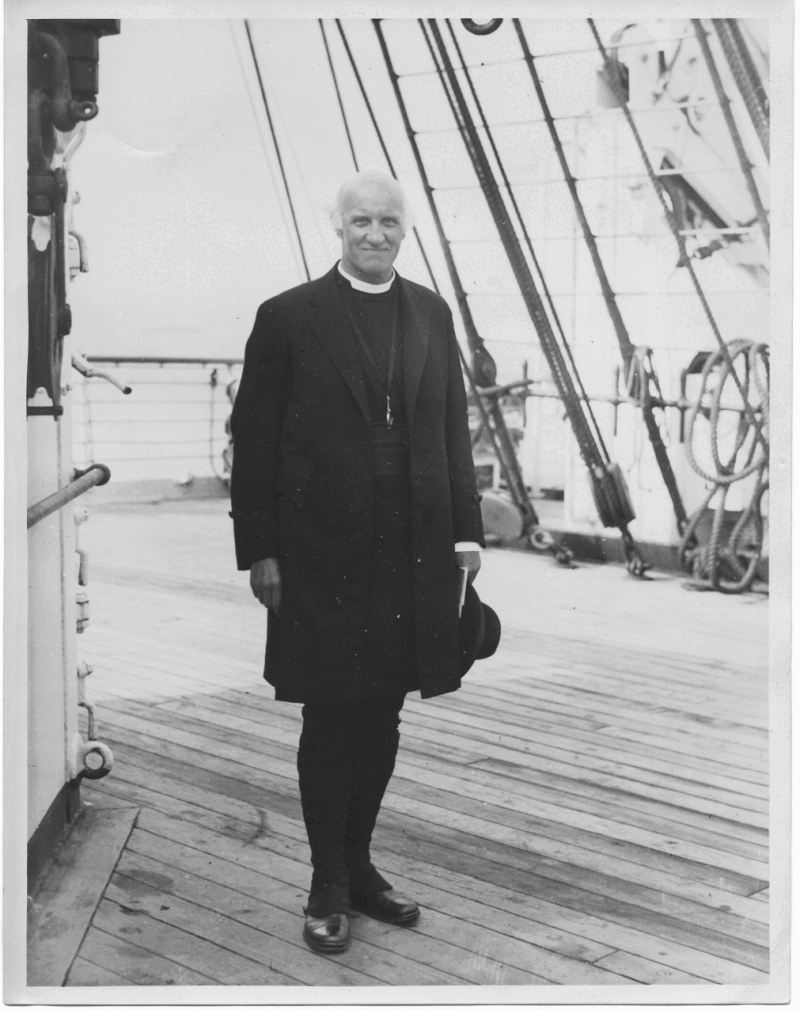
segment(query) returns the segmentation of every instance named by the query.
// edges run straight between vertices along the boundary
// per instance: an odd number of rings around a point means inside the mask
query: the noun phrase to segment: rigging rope
[[[724,354],[721,350],[709,354],[701,374],[701,387],[688,417],[687,456],[693,470],[711,485],[703,501],[690,520],[681,541],[680,554],[683,565],[694,576],[696,588],[712,588],[723,593],[739,593],[749,589],[756,577],[763,546],[763,519],[761,513],[761,501],[768,488],[768,452],[761,444],[744,410],[740,411],[731,453],[727,460],[721,459],[720,440],[720,422],[723,410],[722,399],[728,379],[735,375],[737,360],[741,362],[744,375],[741,385],[749,402],[751,388],[759,400],[752,414],[760,413],[767,426],[769,410],[769,353],[766,344],[741,339],[730,342]],[[754,487],[749,501],[728,532],[725,527],[727,496],[733,484],[749,477],[754,477]],[[701,466],[696,457],[694,447],[695,431],[699,416],[708,416],[712,468]],[[705,544],[699,546],[696,532],[715,496],[717,500],[712,520],[710,536]],[[710,388],[712,376],[716,378],[716,385]],[[764,372],[764,382],[759,374],[760,367]],[[709,394],[712,404],[706,406]]]
[[[397,180],[397,174],[375,114],[353,54],[350,47],[342,25],[340,19],[335,20],[354,75],[359,87],[363,99],[391,174]],[[416,226],[412,230],[420,253],[436,293],[440,293],[439,288],[425,249]]]
[[[497,398],[492,398],[490,411],[486,406],[474,374],[459,343],[458,350],[462,365],[481,416],[482,426],[489,432],[496,455],[513,500],[522,515],[524,535],[530,536],[531,545],[540,550],[551,550],[558,561],[567,564],[573,559],[569,549],[556,544],[548,532],[542,529],[526,488],[513,445],[506,429],[504,417]],[[482,386],[492,386],[496,378],[496,369],[475,324],[471,311],[434,198],[433,193],[399,85],[399,78],[394,69],[379,19],[373,21],[381,49],[436,228],[475,365],[479,368]]]
[[[495,385],[496,369],[475,324],[468,301],[436,203],[414,130],[408,112],[379,19],[374,19],[373,24],[381,50],[436,229],[474,362],[483,387]],[[571,552],[555,543],[550,535],[540,527],[538,517],[528,494],[515,452],[506,428],[504,417],[497,398],[491,398],[491,411],[487,409],[474,374],[459,343],[459,355],[484,426],[489,433],[508,488],[523,520],[523,534],[530,536],[532,546],[540,550],[551,550],[561,563],[569,563],[572,558]],[[490,423],[490,413],[494,424]]]
[[[736,19],[712,19],[719,41],[732,75],[740,92],[764,152],[768,160],[770,155],[770,134],[769,99],[765,91],[762,81]]]
[[[658,383],[653,370],[651,352],[635,347],[630,338],[605,269],[594,233],[591,228],[578,191],[576,180],[570,168],[530,49],[520,20],[514,17],[513,22],[542,112],[544,117],[595,269],[610,319],[615,330],[622,355],[626,382],[631,383],[634,373],[639,379],[638,397],[642,415],[659,469],[671,500],[679,532],[685,528],[687,517],[675,474],[659,427],[653,412],[651,382]],[[649,370],[641,366],[643,352],[650,366]],[[660,398],[660,388],[656,393]]]
[[[444,89],[457,116],[466,148],[533,324],[571,424],[582,457],[589,471],[598,512],[604,525],[618,527],[621,533],[629,571],[640,576],[648,567],[639,554],[627,525],[635,517],[619,467],[607,463],[596,442],[581,401],[536,287],[521,245],[515,231],[510,225],[505,205],[470,112],[436,20],[431,18],[428,24],[438,50],[441,66],[435,55],[421,19],[420,23]]]
[[[228,19],[229,26],[238,63],[244,79],[245,89],[255,121],[258,134],[264,154],[266,167],[269,174],[273,189],[277,191],[278,183],[275,176],[261,117],[259,115],[253,97],[248,75],[243,61],[233,19]],[[280,216],[287,234],[289,248],[299,274],[302,274],[302,264],[298,256],[298,250],[291,236],[292,228],[287,216],[283,201],[277,200]]]
[[[536,254],[524,219],[515,196],[492,132],[486,117],[470,72],[467,67],[450,19],[444,19],[447,25],[486,135],[492,150],[527,247],[538,276],[545,297],[568,357],[593,426],[600,446],[608,462],[610,457],[600,428],[593,411],[574,358],[570,344],[566,337],[548,285]]]
[[[708,42],[705,30],[700,19],[692,19],[696,34],[726,122],[754,208],[768,248],[770,244],[770,229],[766,212],[756,185],[751,166],[730,107],[731,103],[724,90],[722,82]]]
[[[608,73],[608,80],[628,124],[649,178],[664,212],[667,223],[675,238],[679,251],[679,261],[688,272],[710,327],[719,346],[722,355],[730,357],[729,352],[686,248],[685,240],[677,224],[674,213],[667,198],[664,187],[653,168],[616,76],[613,63],[603,44],[593,19],[588,17],[587,21]],[[732,376],[742,397],[745,410],[758,438],[766,449],[766,440],[762,432],[760,423],[753,412],[737,373],[732,369]]]
[[[383,153],[393,177],[397,178],[393,163],[384,140],[383,135],[375,115],[360,73],[342,25],[341,21],[338,17],[335,21],[352,69]]]
[[[616,302],[616,297],[606,274],[599,252],[596,240],[589,223],[578,192],[576,180],[571,171],[559,136],[521,23],[518,18],[512,19],[548,130],[583,233],[620,346],[626,373],[634,352],[634,348]]]
[[[354,166],[357,172],[359,170],[359,166],[343,102],[340,91],[338,80],[328,42],[323,19],[319,17],[318,21],[322,36],[329,67],[347,138]]]
[[[248,19],[244,18],[244,24],[264,106],[275,150],[294,227],[307,280],[311,279],[301,235],[289,186],[283,163],[282,157],[269,106],[258,60]]]
[[[568,50],[548,52],[540,54],[540,59],[550,59],[571,56],[591,54],[595,52],[595,47],[586,49]],[[513,65],[523,62],[521,58],[516,57],[509,59],[486,60],[476,64],[471,64],[470,69],[482,69],[489,67]],[[679,43],[686,39],[694,38],[693,32],[683,36],[672,36],[657,38],[649,40],[652,44],[667,43]],[[405,77],[415,77],[438,76],[437,71],[433,70],[424,70],[420,71],[408,71],[401,76]],[[641,47],[641,41],[629,43],[622,43],[616,47],[618,49]],[[583,118],[585,113],[578,117],[565,117],[568,118]]]

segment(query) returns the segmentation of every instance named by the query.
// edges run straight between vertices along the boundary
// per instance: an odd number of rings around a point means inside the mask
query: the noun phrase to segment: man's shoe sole
[[[360,906],[355,898],[352,902],[353,910],[376,920],[399,926],[409,926],[414,924],[419,920],[421,912],[417,909],[403,916],[386,916],[377,914],[373,911]]]
[[[338,954],[346,952],[349,948],[351,944],[351,937],[348,937],[346,941],[342,942],[330,943],[322,942],[307,934],[304,929],[303,936],[306,943],[312,951],[323,954]]]

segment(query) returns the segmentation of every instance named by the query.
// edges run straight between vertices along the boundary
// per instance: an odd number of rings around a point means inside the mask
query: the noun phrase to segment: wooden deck
[[[412,696],[404,707],[400,757],[375,836],[374,850],[379,868],[424,907],[415,929],[396,929],[356,914],[352,949],[345,955],[325,958],[308,951],[301,938],[302,908],[311,874],[296,785],[295,754],[300,707],[275,703],[259,675],[265,620],[241,573],[234,572],[226,501],[95,509],[81,536],[90,553],[91,624],[80,645],[95,671],[88,684],[97,705],[101,737],[114,749],[116,764],[110,777],[83,790],[84,799],[99,806],[135,804],[142,811],[68,977],[68,985],[515,985],[756,984],[768,981],[767,752],[767,601],[763,593],[734,598],[688,591],[672,576],[640,584],[618,567],[584,565],[569,571],[536,554],[487,551],[477,587],[501,615],[505,630],[499,654],[473,668],[459,693],[424,702]]]

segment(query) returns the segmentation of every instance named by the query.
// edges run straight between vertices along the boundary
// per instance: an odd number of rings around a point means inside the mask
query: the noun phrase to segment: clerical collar
[[[372,284],[364,282],[346,272],[340,260],[338,264],[338,269],[340,273],[351,285],[355,290],[373,294],[379,294],[389,291],[394,281],[396,275],[393,269],[390,280],[381,284]]]

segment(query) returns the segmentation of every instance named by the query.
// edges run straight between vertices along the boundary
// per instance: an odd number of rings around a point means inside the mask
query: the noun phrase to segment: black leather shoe
[[[303,936],[309,947],[316,952],[326,954],[336,954],[345,952],[349,947],[351,942],[350,923],[348,914],[336,913],[327,916],[317,917],[306,915]]]
[[[416,902],[398,893],[393,888],[364,895],[352,895],[351,904],[353,909],[378,920],[398,925],[411,925],[419,919],[420,909]]]

